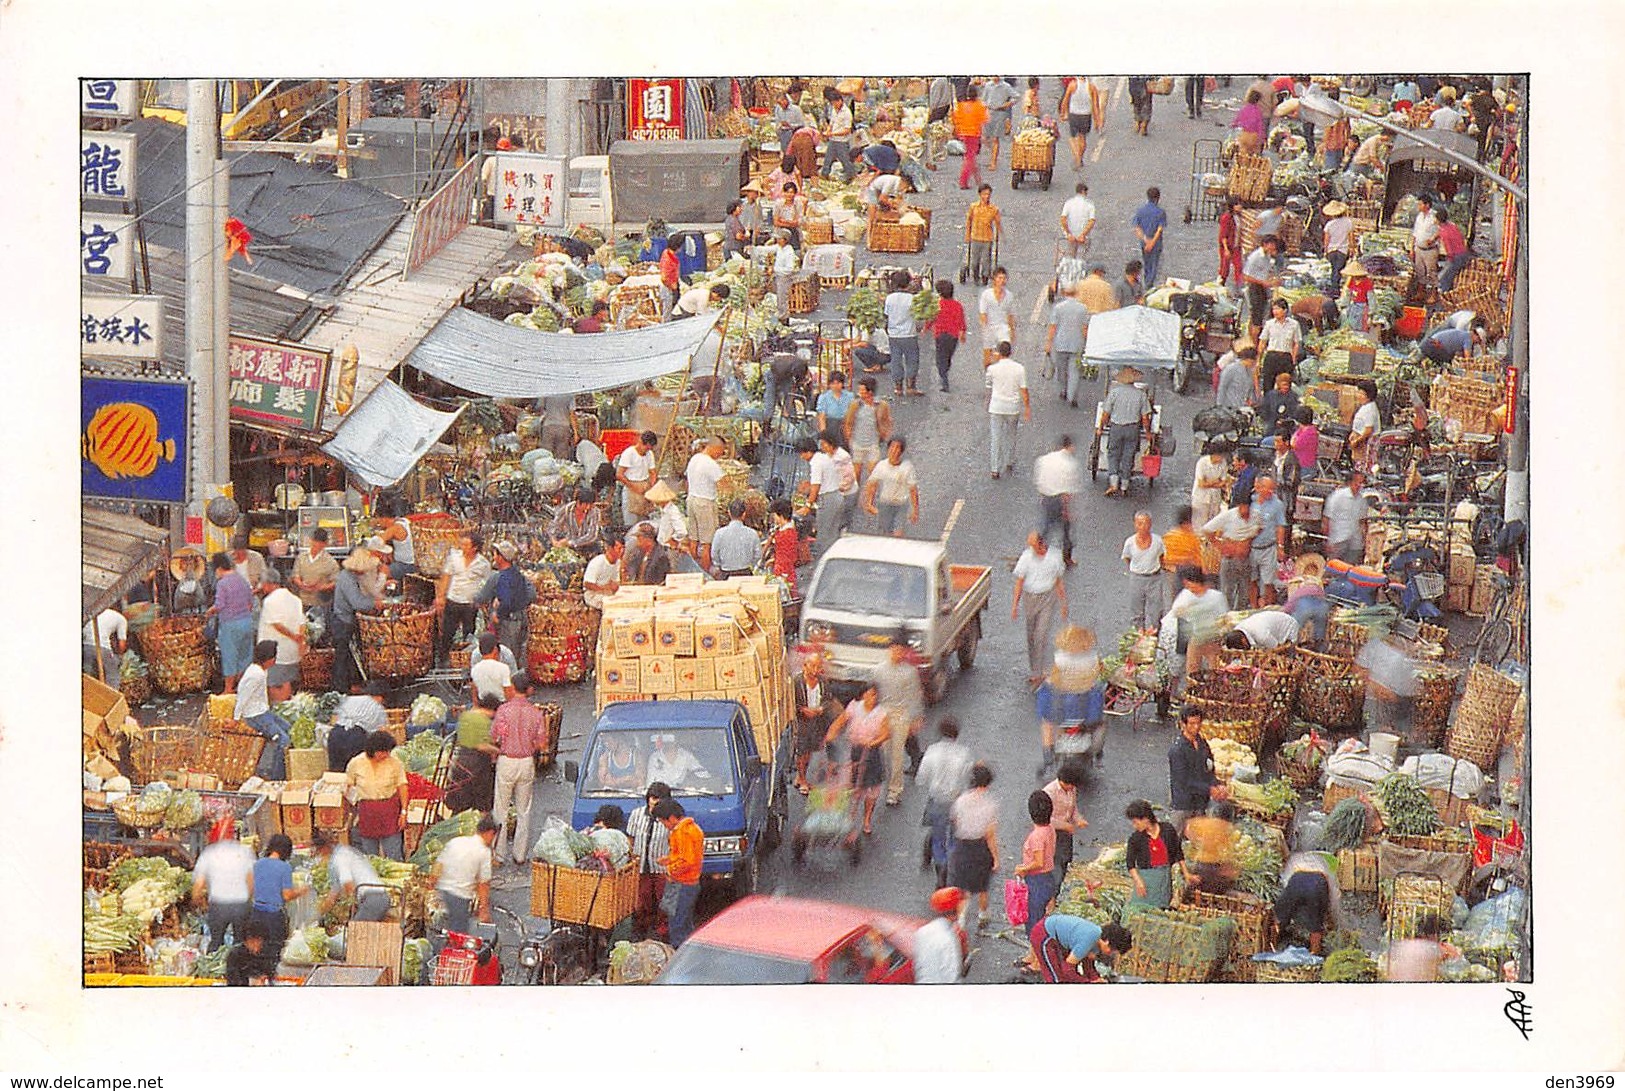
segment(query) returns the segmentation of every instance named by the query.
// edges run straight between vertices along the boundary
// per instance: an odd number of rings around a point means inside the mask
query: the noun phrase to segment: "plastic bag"
[[[1006,880],[1004,886],[1004,902],[1007,921],[1014,926],[1021,926],[1027,924],[1028,908],[1027,886],[1025,880],[1019,877],[1013,877]]]
[[[601,828],[590,832],[587,837],[592,844],[594,852],[604,854],[613,868],[624,866],[630,858],[630,840],[624,832],[615,829]]]
[[[575,832],[558,815],[549,815],[544,819],[542,831],[534,845],[532,856],[555,866],[575,867],[577,856],[571,844],[571,835]]]
[[[633,985],[652,983],[665,966],[673,953],[673,948],[656,940],[647,940],[634,943],[623,941],[616,944],[609,954],[608,984]]]

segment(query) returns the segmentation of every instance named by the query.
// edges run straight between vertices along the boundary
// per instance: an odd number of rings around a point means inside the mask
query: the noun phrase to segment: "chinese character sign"
[[[679,140],[683,138],[683,79],[652,80],[629,79],[627,96],[629,116],[628,135],[632,140]]]
[[[183,503],[188,499],[187,479],[190,456],[190,384],[185,382],[95,378],[86,376],[81,382],[81,478],[83,495],[150,502]]]
[[[325,351],[256,340],[233,335],[228,342],[229,401],[231,417],[311,430],[318,426],[330,354]]]
[[[162,298],[157,296],[137,296],[85,294],[81,298],[80,332],[82,357],[136,360],[159,360],[162,352]]]
[[[478,160],[470,159],[452,178],[420,206],[415,215],[403,276],[408,277],[425,264],[468,225],[479,179]]]
[[[131,275],[135,245],[135,230],[132,217],[85,212],[81,215],[81,258],[83,275],[126,279]]]
[[[556,228],[564,227],[567,195],[565,162],[563,158],[513,153],[499,153],[494,156],[493,188],[495,221],[500,224],[530,224]]]
[[[81,81],[81,114],[87,117],[133,118],[137,116],[137,81],[132,79],[85,79]]]
[[[136,194],[136,136],[132,133],[81,132],[81,197],[124,201],[133,200]]]

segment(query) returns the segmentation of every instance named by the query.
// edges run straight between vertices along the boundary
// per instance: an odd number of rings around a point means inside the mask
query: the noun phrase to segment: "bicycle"
[[[1491,571],[1495,587],[1495,595],[1473,646],[1471,662],[1497,668],[1513,649],[1515,630],[1513,611],[1514,602],[1518,597],[1514,581],[1498,568]],[[1521,657],[1525,651],[1520,640],[1519,652]]]

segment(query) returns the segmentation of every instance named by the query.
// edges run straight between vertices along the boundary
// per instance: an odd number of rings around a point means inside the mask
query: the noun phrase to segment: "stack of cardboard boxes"
[[[735,577],[725,581],[707,581],[700,575],[672,574],[661,587],[627,586],[605,601],[597,655],[596,711],[620,701],[725,699],[738,701],[750,716],[760,752],[772,754],[793,711],[793,690],[787,667],[779,587],[760,577]]]

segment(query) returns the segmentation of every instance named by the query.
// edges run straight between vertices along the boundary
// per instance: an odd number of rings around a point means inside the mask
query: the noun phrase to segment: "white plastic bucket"
[[[1370,737],[1368,745],[1369,750],[1374,754],[1383,756],[1392,761],[1396,760],[1400,737],[1394,734],[1385,732],[1373,732]]]

